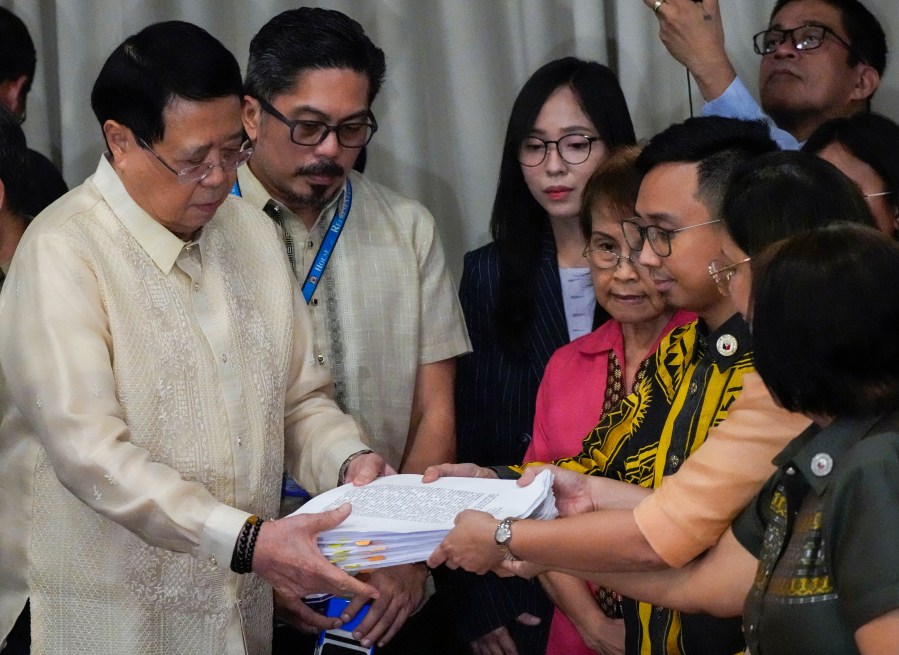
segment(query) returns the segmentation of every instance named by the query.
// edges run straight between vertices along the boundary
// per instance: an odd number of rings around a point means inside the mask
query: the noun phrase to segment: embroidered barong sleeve
[[[421,299],[419,331],[420,350],[417,364],[422,365],[457,357],[472,351],[465,323],[452,278],[446,265],[444,250],[441,244],[435,221],[426,208],[409,200],[409,211],[415,218],[410,221],[414,231],[412,239],[417,256],[421,290]],[[400,206],[398,212],[405,208]]]
[[[23,242],[18,257],[14,288],[7,289],[0,308],[17,319],[4,321],[0,341],[0,359],[11,397],[40,440],[58,478],[69,491],[92,509],[130,530],[152,546],[191,554],[228,569],[235,539],[248,514],[217,501],[201,483],[183,479],[177,470],[153,460],[146,450],[131,443],[128,419],[117,397],[111,353],[112,340],[104,304],[92,269],[60,235],[46,232]]]
[[[369,447],[363,442],[360,428],[350,416],[341,412],[332,399],[332,383],[326,368],[318,364],[314,357],[311,320],[299,289],[292,296],[295,329],[294,336],[294,355],[291,360],[290,383],[287,389],[285,407],[285,465],[293,477],[310,493],[317,494],[335,487],[342,464],[350,455]]]
[[[670,566],[683,566],[715,544],[734,519],[758,492],[775,469],[772,460],[790,441],[810,425],[809,418],[777,407],[758,373],[748,373],[743,376],[743,391],[729,409],[727,419],[710,430],[707,440],[694,455],[687,459],[676,473],[665,477],[661,486],[634,508],[634,517],[639,529],[657,554]]]

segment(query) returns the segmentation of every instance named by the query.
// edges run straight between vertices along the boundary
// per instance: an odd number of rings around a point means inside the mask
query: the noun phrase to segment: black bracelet
[[[253,555],[256,543],[261,526],[264,521],[255,515],[251,515],[247,520],[242,528],[235,545],[230,566],[231,570],[239,574],[249,573],[252,569],[252,565]]]

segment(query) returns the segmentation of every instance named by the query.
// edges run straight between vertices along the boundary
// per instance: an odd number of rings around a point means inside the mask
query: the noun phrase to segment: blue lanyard
[[[302,287],[302,291],[305,301],[309,303],[315,291],[343,228],[352,204],[352,182],[347,178],[343,207],[335,211],[335,215],[332,219],[325,237],[319,249],[312,266]],[[229,193],[241,198],[241,191],[237,181]]]
[[[335,214],[331,221],[325,237],[319,249],[312,266],[303,285],[302,290],[305,301],[309,304],[343,228],[352,204],[352,184],[347,177],[343,207],[339,211],[335,209]]]

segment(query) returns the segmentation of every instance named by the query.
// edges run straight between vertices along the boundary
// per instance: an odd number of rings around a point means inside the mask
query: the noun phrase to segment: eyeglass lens
[[[760,55],[772,54],[785,40],[788,34],[794,48],[801,51],[817,49],[821,46],[828,34],[861,61],[866,61],[850,44],[831,29],[822,25],[804,25],[791,29],[784,29],[772,28],[753,35],[753,43],[755,52]]]
[[[563,161],[569,164],[576,165],[585,162],[590,156],[592,144],[597,138],[584,135],[571,134],[554,141],[547,141],[533,136],[525,138],[520,145],[518,158],[520,163],[526,166],[537,166],[545,160],[550,145],[554,145]]]
[[[621,255],[618,246],[609,247],[610,245],[589,243],[585,249],[583,255],[593,267],[600,269],[607,269],[616,268],[622,260],[629,261],[633,267],[636,263],[631,256]]]
[[[178,173],[179,181],[188,182],[192,182],[201,180],[208,176],[215,167],[219,166],[225,171],[229,171],[236,170],[249,159],[253,151],[252,147],[223,155],[220,163],[205,162],[201,164],[184,169]]]
[[[671,253],[670,232],[654,225],[644,227],[631,220],[626,220],[622,222],[622,227],[626,241],[631,249],[635,251],[642,250],[644,242],[648,242],[653,252],[660,257],[668,257]]]
[[[334,126],[330,126],[325,123],[316,121],[297,121],[292,126],[291,139],[299,145],[317,145],[323,142],[331,132],[335,133],[338,141],[341,146],[353,148],[361,148],[369,142],[374,132],[373,125],[366,123],[345,123]]]

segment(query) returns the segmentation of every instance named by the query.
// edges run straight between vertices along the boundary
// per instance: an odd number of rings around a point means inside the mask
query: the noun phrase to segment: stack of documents
[[[552,488],[553,477],[549,471],[544,471],[528,486],[519,487],[514,480],[504,480],[469,478],[441,478],[432,483],[422,484],[420,475],[396,475],[379,478],[369,485],[358,487],[348,484],[315,497],[302,506],[294,515],[322,512],[348,502],[352,504],[352,512],[348,519],[335,529],[320,533],[318,543],[323,554],[333,563],[347,571],[359,571],[424,561],[453,527],[456,515],[467,508],[489,513],[499,520],[511,517],[518,518],[552,519],[557,516]]]

